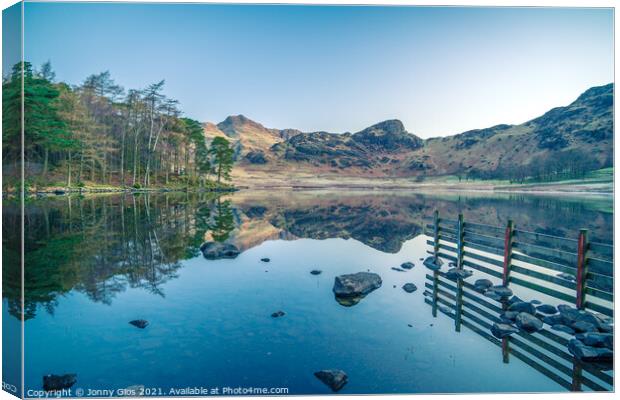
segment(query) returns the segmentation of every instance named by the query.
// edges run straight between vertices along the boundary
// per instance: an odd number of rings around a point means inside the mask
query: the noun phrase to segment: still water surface
[[[499,348],[467,328],[455,333],[453,320],[440,313],[434,318],[423,296],[426,269],[420,260],[428,249],[421,219],[436,210],[449,219],[462,212],[469,221],[500,226],[511,218],[520,229],[576,238],[579,228],[587,227],[597,242],[612,243],[612,198],[579,198],[543,196],[462,194],[426,195],[397,192],[284,192],[244,191],[218,198],[203,194],[109,195],[82,198],[60,197],[32,200],[26,204],[25,388],[41,389],[44,374],[77,373],[76,388],[117,389],[139,384],[169,394],[170,388],[201,387],[283,387],[293,394],[324,394],[332,391],[313,376],[314,371],[333,368],[345,370],[350,380],[340,393],[423,393],[564,391],[555,381],[515,358],[504,364]],[[14,242],[7,238],[18,215],[15,206],[5,201],[3,321],[15,325],[20,317],[19,291],[6,282],[19,274]],[[336,275],[370,270],[381,275],[384,284],[353,307],[343,307],[333,298],[332,287]],[[235,259],[206,260],[199,251],[201,243],[214,240],[235,244],[242,253]],[[409,260],[417,265],[405,273],[391,269]],[[138,329],[127,322],[137,319],[149,320],[147,329]],[[408,281],[419,288],[410,295],[401,288]],[[272,319],[271,312],[284,311],[286,316]],[[312,269],[323,270],[321,275],[310,275]]]

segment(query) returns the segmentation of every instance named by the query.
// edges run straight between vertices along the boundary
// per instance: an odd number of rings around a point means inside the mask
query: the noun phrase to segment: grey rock
[[[497,338],[503,338],[511,335],[518,332],[518,329],[512,326],[512,325],[501,323],[494,323],[492,327],[491,328],[491,333]]]
[[[516,318],[519,313],[518,311],[506,311],[500,315],[500,318],[505,319],[509,321],[515,321]]]
[[[72,387],[77,381],[77,374],[70,374],[58,375],[51,374],[43,376],[43,387],[45,391],[53,391],[65,389]]]
[[[287,314],[286,313],[280,310],[271,314],[272,319],[273,318],[277,318],[282,317]]]
[[[356,304],[364,297],[371,292],[381,287],[382,283],[381,277],[377,274],[368,272],[360,272],[353,274],[347,274],[336,277],[334,282],[333,291],[340,304],[346,306],[351,306]]]
[[[543,323],[537,318],[530,314],[524,312],[520,312],[517,316],[515,320],[517,327],[529,333],[532,333],[541,330],[543,327]]]
[[[348,381],[348,377],[346,373],[341,370],[330,369],[328,370],[323,370],[313,373],[317,378],[326,385],[334,392],[341,390]]]
[[[515,295],[510,298],[507,303],[509,305],[511,305],[515,303],[520,303],[525,301]]]
[[[311,273],[309,274],[315,275],[319,275],[323,272],[320,270],[313,270],[309,272]]]
[[[406,263],[402,263],[400,267],[404,269],[410,270],[411,269],[415,267],[415,264],[411,262],[404,262]]]
[[[235,246],[231,244],[226,243],[214,242],[206,242],[201,245],[200,249],[203,254],[205,258],[214,260],[217,259],[233,259],[237,257],[240,253],[239,249]]]
[[[577,321],[569,325],[572,328],[578,333],[593,332],[597,331],[597,329],[595,325],[591,323],[584,321]]]
[[[556,307],[552,305],[545,304],[541,304],[536,307],[536,311],[540,312],[544,314],[554,314],[558,313],[558,311]]]
[[[558,331],[564,332],[572,335],[573,334],[576,332],[571,328],[565,325],[561,324],[556,324],[551,326],[552,329]]]
[[[496,299],[505,299],[511,296],[513,291],[509,288],[504,286],[498,285],[492,287],[485,292],[484,295],[491,298]]]
[[[585,345],[584,343],[577,339],[571,339],[568,344],[568,351],[581,361],[592,362],[609,362],[613,361],[613,351],[607,348],[601,348],[589,346]]]
[[[543,322],[550,325],[565,325],[565,321],[561,315],[555,314],[557,315],[545,316],[543,318]]]
[[[439,270],[443,264],[443,261],[439,258],[433,257],[435,256],[430,256],[425,259],[423,263],[427,268],[432,270],[435,271]]]
[[[149,322],[145,320],[141,319],[137,319],[139,320],[133,320],[128,323],[138,328],[142,329],[146,328],[149,324]]]
[[[446,273],[446,277],[451,280],[464,279],[465,279],[469,277],[474,273],[470,270],[452,268]]]
[[[479,279],[474,282],[474,286],[477,291],[482,292],[487,290],[488,289],[493,286],[492,282],[488,279]]]
[[[511,311],[524,312],[533,315],[536,313],[536,307],[532,304],[527,302],[519,301],[521,302],[516,302],[509,305],[508,310]]]
[[[402,289],[408,293],[412,293],[417,290],[417,286],[415,284],[411,283],[405,283],[407,284],[403,285]]]
[[[270,258],[261,258],[261,261],[264,262],[270,262]]]
[[[605,347],[609,349],[613,349],[613,335],[610,333],[600,333],[588,332],[576,335],[575,338],[583,342],[585,345],[595,347]]]

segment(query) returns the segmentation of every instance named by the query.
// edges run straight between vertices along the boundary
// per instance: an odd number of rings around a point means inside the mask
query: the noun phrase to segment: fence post
[[[505,230],[504,245],[504,250],[503,273],[503,279],[502,281],[504,286],[507,286],[509,283],[511,262],[512,254],[514,225],[512,220],[508,220],[507,225]]]
[[[589,245],[588,240],[588,229],[580,229],[578,241],[577,266],[576,286],[576,307],[582,310],[585,306],[585,302],[587,283],[587,254]]]
[[[434,247],[433,251],[434,261],[436,262],[438,258],[439,248],[439,214],[438,210],[434,210]]]
[[[460,270],[463,268],[463,259],[464,245],[463,240],[464,236],[464,232],[463,225],[464,227],[463,218],[463,214],[459,214],[457,224],[457,257],[456,268]]]

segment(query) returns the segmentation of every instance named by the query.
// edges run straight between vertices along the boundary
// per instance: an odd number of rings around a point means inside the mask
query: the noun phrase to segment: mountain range
[[[271,129],[242,115],[230,116],[218,124],[203,123],[205,137],[210,140],[217,136],[225,137],[233,143],[237,162],[232,175],[263,173],[273,176],[284,176],[293,172],[374,178],[379,177],[409,178],[423,176],[462,175],[501,177],[511,171],[525,170],[529,166],[555,162],[562,159],[587,158],[593,169],[613,165],[613,83],[588,89],[569,105],[552,109],[541,116],[518,125],[501,124],[488,128],[472,130],[454,135],[424,140],[406,130],[402,122],[396,119],[381,122],[355,133],[305,132],[295,129]]]

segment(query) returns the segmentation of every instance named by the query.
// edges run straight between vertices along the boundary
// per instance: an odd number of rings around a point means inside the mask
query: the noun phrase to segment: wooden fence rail
[[[505,306],[494,300],[485,297],[471,284],[460,279],[456,281],[447,278],[444,272],[434,271],[432,275],[427,274],[424,294],[426,303],[432,306],[433,315],[437,316],[437,310],[455,320],[455,330],[459,331],[464,326],[501,348],[504,363],[509,363],[511,354],[548,377],[566,389],[575,391],[587,389],[597,391],[606,391],[613,390],[613,371],[608,371],[595,364],[581,363],[570,354],[567,349],[569,335],[545,329],[532,334],[520,331],[511,336],[499,340],[489,332],[493,323],[501,322],[501,315],[504,311]]]
[[[572,303],[579,309],[588,309],[613,317],[613,246],[601,243],[590,242],[587,229],[581,229],[576,239],[555,236],[518,229],[513,221],[507,221],[506,227],[467,222],[461,213],[456,220],[441,218],[436,210],[426,227],[426,234],[432,238],[426,242],[432,247],[430,254],[453,262],[456,268],[468,267],[501,279],[503,286],[513,284],[528,288],[564,301]]]

